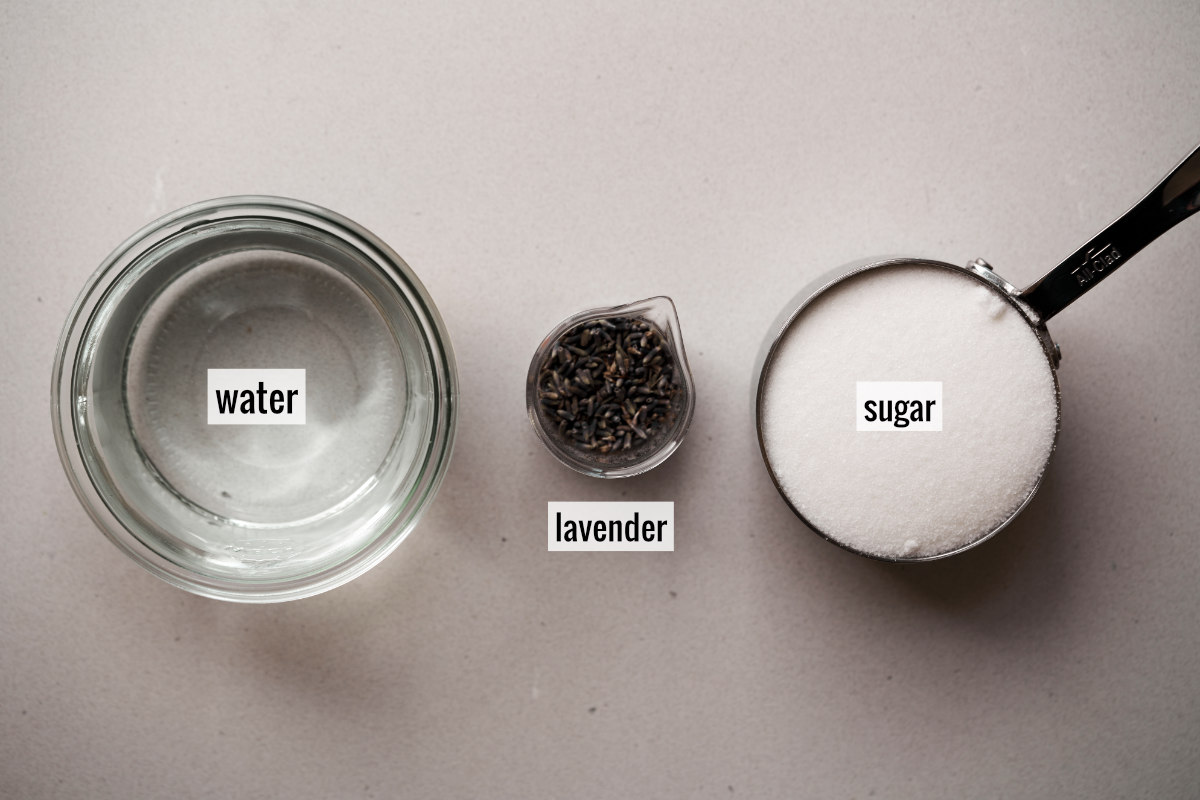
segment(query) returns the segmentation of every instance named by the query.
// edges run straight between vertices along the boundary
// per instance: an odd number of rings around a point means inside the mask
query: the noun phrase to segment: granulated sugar
[[[951,552],[989,533],[1018,509],[1034,489],[1051,450],[1057,425],[1055,382],[1041,344],[1017,310],[974,278],[939,267],[903,265],[874,269],[849,278],[819,297],[796,319],[780,343],[764,381],[761,423],[766,456],[787,500],[820,532],[856,550],[885,557],[925,557]],[[857,431],[856,383],[862,381],[941,381],[943,430]]]

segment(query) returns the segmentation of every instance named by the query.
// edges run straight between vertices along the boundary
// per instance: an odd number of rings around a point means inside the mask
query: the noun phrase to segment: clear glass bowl
[[[457,377],[450,341],[436,308],[412,270],[377,237],[346,218],[310,204],[281,198],[250,196],[211,200],[185,208],[144,227],[109,256],[85,286],[66,323],[57,349],[52,386],[53,423],[60,456],[74,489],[96,524],[128,555],[161,579],[200,595],[247,602],[282,601],[313,595],[348,581],[375,565],[402,541],[436,493],[452,453],[457,407]],[[305,369],[307,410],[304,425],[207,425],[207,369]]]
[[[563,464],[585,475],[602,478],[623,478],[641,474],[663,463],[681,444],[690,426],[695,406],[695,388],[684,348],[675,306],[669,297],[659,296],[617,307],[591,309],[566,318],[546,336],[538,347],[530,364],[526,388],[527,412],[532,426],[543,445]],[[553,349],[561,337],[573,328],[592,321],[617,317],[645,320],[658,330],[675,363],[674,377],[677,393],[667,424],[643,445],[627,452],[605,454],[587,450],[566,440],[540,411],[538,388],[539,374],[552,357]]]

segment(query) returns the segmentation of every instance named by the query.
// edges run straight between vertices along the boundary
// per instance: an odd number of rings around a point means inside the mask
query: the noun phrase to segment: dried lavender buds
[[[618,316],[587,321],[569,329],[554,342],[537,374],[538,412],[547,431],[556,431],[565,444],[600,457],[633,455],[659,439],[661,433],[669,429],[675,417],[679,388],[674,355],[660,330],[646,319]]]

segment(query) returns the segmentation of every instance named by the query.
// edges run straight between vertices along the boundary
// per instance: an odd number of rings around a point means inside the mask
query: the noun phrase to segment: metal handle
[[[1020,297],[1038,313],[1043,322],[1052,317],[1113,272],[1138,252],[1168,230],[1200,209],[1200,147],[1197,147],[1142,200],[1044,276],[1021,292]]]

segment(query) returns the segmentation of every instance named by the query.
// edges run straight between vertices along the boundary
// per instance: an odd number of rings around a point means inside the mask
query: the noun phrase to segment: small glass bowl
[[[166,582],[204,596],[246,602],[283,601],[314,595],[350,580],[382,560],[407,535],[434,496],[447,468],[455,434],[458,382],[450,340],[434,304],[412,270],[377,237],[344,217],[306,203],[274,197],[250,196],[210,200],[176,211],[142,229],[115,250],[90,279],[72,309],[59,342],[53,373],[52,414],[58,451],[74,490],[99,528],[133,560]],[[307,417],[303,425],[207,425],[208,369],[305,369]]]
[[[526,388],[527,411],[532,427],[542,443],[561,463],[583,474],[600,478],[624,478],[644,473],[664,462],[681,444],[691,423],[695,405],[695,388],[684,348],[676,309],[670,297],[659,296],[620,306],[587,310],[565,319],[546,336],[538,347],[530,364]],[[538,385],[540,371],[550,361],[554,347],[561,336],[571,329],[584,323],[616,317],[642,319],[652,324],[661,334],[675,362],[674,380],[677,387],[677,396],[668,425],[643,446],[627,452],[603,454],[569,443],[540,412]]]

